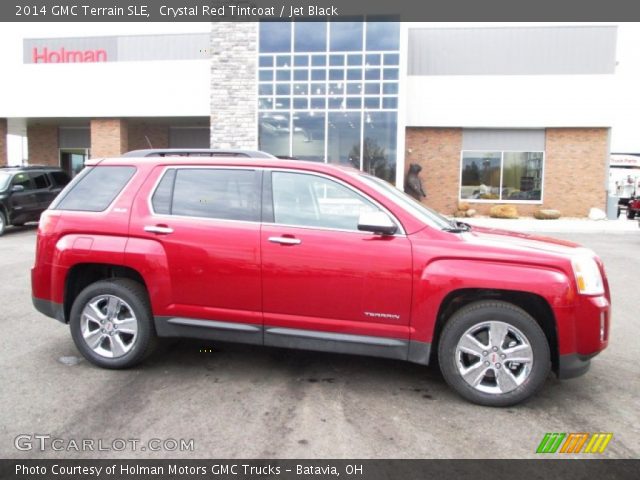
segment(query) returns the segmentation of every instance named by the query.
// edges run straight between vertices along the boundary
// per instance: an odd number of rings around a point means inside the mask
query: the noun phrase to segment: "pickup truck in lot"
[[[158,337],[185,337],[394,358],[425,365],[437,361],[448,385],[471,402],[492,406],[510,406],[531,397],[543,385],[551,370],[561,379],[584,375],[592,357],[607,347],[611,313],[609,288],[603,264],[595,253],[570,242],[473,226],[448,219],[422,205],[384,181],[357,170],[324,164],[271,158],[150,156],[92,159],[43,214],[38,228],[36,259],[32,272],[32,299],[37,310],[68,325],[77,348],[91,362],[104,368],[125,368],[137,364],[151,352]]]

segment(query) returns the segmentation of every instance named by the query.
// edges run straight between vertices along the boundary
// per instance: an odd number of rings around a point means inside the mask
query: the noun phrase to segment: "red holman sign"
[[[63,47],[55,49],[32,47],[32,63],[74,63],[97,62],[106,62],[108,59],[107,51],[103,49],[75,50],[68,50]]]

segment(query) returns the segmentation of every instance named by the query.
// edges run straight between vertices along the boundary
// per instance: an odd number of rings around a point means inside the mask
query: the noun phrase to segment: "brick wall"
[[[590,208],[595,207],[605,210],[606,206],[606,185],[607,166],[609,154],[608,129],[604,128],[563,128],[559,129],[547,129],[546,133],[544,185],[543,195],[545,207],[558,209],[566,216],[587,216]]]
[[[406,128],[406,139],[405,174],[411,162],[423,166],[420,175],[427,193],[424,203],[437,211],[447,214],[452,214],[458,204],[458,187],[460,171],[460,154],[462,146],[462,128]]]
[[[147,124],[142,122],[129,122],[128,127],[128,150],[133,150],[153,148],[169,148],[169,127],[166,125]],[[151,143],[152,147],[151,148],[145,137],[147,137]]]
[[[7,120],[3,118],[0,118],[0,165],[7,165],[8,162],[7,157],[8,154],[7,149]]]
[[[587,217],[590,208],[595,207],[605,210],[606,204],[605,184],[608,158],[608,128],[554,128],[546,130],[545,158],[543,192],[543,204],[515,204],[521,216],[531,216],[538,208],[552,208],[560,210],[564,217]],[[438,211],[448,215],[453,213],[458,203],[460,174],[460,157],[462,145],[462,128],[406,128],[406,171],[410,163],[417,163],[424,167],[420,175],[427,190],[427,197],[424,203]],[[487,215],[494,204],[467,202],[482,215]]]
[[[239,148],[254,149],[258,147],[256,90],[257,86],[257,54],[258,24],[254,22],[213,22],[211,40],[212,61],[211,70],[211,148]]]
[[[128,125],[126,120],[120,119],[92,119],[90,124],[91,132],[91,157],[101,157],[118,156],[129,150],[128,145]]]
[[[27,130],[28,152],[28,162],[32,165],[44,165],[59,166],[58,127],[55,125],[28,125]]]

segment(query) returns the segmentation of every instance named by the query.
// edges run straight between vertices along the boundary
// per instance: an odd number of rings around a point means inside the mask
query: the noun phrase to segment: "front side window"
[[[193,217],[229,220],[250,221],[259,221],[259,205],[260,195],[259,184],[256,170],[232,169],[195,168],[184,168],[186,169],[168,170],[159,184],[152,198],[152,204],[156,213]]]
[[[33,188],[32,185],[29,175],[26,173],[18,173],[13,177],[12,182],[12,186],[22,186],[25,190],[29,190]]]
[[[314,175],[283,172],[272,172],[273,211],[275,223],[298,226],[326,228],[357,231],[359,217],[361,213],[380,210],[377,206],[352,190],[339,183],[326,178]]]
[[[465,151],[462,153],[460,198],[472,200],[505,201],[541,201],[542,197],[543,161],[544,157],[543,152],[511,152],[489,151]]]

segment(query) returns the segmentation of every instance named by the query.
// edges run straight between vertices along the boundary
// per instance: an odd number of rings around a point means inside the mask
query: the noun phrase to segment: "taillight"
[[[60,216],[60,212],[53,210],[45,210],[40,217],[38,228],[38,234],[44,235],[48,234],[52,231]]]

